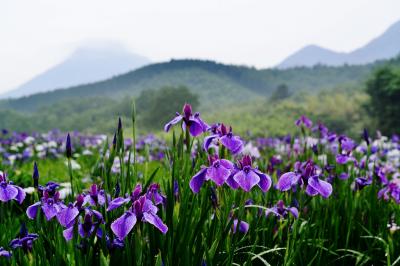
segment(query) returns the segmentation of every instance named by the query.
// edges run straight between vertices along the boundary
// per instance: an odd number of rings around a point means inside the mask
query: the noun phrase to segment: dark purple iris
[[[244,234],[246,234],[248,232],[249,228],[249,224],[247,222],[243,221],[239,221],[238,219],[234,219],[233,223],[232,232],[235,233],[238,231]]]
[[[0,201],[5,202],[7,202],[11,200],[16,200],[21,205],[24,200],[26,196],[26,195],[24,191],[21,187],[15,185],[7,179],[7,174],[0,171]]]
[[[242,159],[238,161],[237,166],[233,174],[228,178],[226,182],[234,189],[241,187],[244,191],[249,192],[256,184],[260,187],[263,192],[265,192],[269,190],[272,184],[272,180],[268,175],[263,173],[256,168],[252,168],[252,160],[250,156],[246,155]]]
[[[21,226],[21,228],[18,237],[10,242],[9,245],[12,249],[22,248],[24,252],[28,252],[32,251],[33,243],[39,236],[37,235],[39,234],[28,233],[27,229],[24,223]]]
[[[188,129],[191,135],[195,137],[201,134],[206,131],[209,127],[200,117],[200,113],[195,113],[193,116],[192,112],[192,108],[190,104],[185,104],[183,108],[183,112],[182,114],[176,113],[176,117],[169,122],[164,126],[164,129],[167,133],[171,127],[176,124],[182,121],[182,127],[185,131],[186,130]]]
[[[220,143],[230,151],[233,155],[240,153],[243,149],[243,142],[239,136],[233,135],[232,128],[233,127],[229,127],[229,131],[224,124],[216,124],[218,125],[214,125],[210,128],[212,135],[205,137],[204,140],[203,148],[207,151],[212,143],[216,142]]]
[[[283,201],[281,200],[279,200],[276,205],[266,210],[265,215],[268,216],[271,214],[275,215],[276,216],[280,219],[285,218],[290,214],[295,218],[298,218],[298,209],[295,207],[287,207],[285,206]]]
[[[192,178],[189,184],[191,189],[195,193],[199,193],[200,189],[204,182],[211,179],[217,186],[222,186],[231,175],[234,169],[234,165],[230,161],[223,159],[219,159],[218,156],[209,156],[209,167],[202,166],[202,169],[196,174]]]
[[[141,196],[139,199],[135,200],[130,208],[123,215],[118,218],[111,224],[111,228],[114,234],[122,241],[130,232],[133,228],[137,221],[147,222],[153,225],[158,229],[165,235],[168,230],[168,228],[163,222],[157,215],[158,209],[146,196]]]
[[[354,190],[362,190],[363,188],[372,184],[372,176],[367,177],[369,178],[365,177],[358,177],[355,179],[354,186]]]
[[[59,185],[53,182],[49,182],[45,187],[39,185],[39,192],[41,195],[41,200],[28,207],[26,211],[27,216],[31,219],[35,219],[38,212],[40,206],[45,216],[48,221],[57,215],[57,213],[61,211],[65,206],[60,199],[60,194],[57,190]]]

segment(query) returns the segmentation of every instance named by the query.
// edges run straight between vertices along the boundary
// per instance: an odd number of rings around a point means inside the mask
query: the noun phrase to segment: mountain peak
[[[391,25],[386,31],[376,38],[372,40],[364,46],[348,53],[342,53],[334,51],[315,45],[308,45],[299,50],[282,61],[277,67],[280,68],[287,68],[303,66],[310,67],[319,64],[334,66],[337,66],[347,64],[355,65],[371,63],[377,60],[393,58],[400,53],[400,21],[398,21]]]
[[[0,96],[3,98],[14,98],[52,90],[62,88],[99,81],[139,68],[150,63],[147,58],[132,53],[122,45],[116,42],[105,41],[94,43],[87,43],[80,46],[68,57],[63,61],[15,89]]]

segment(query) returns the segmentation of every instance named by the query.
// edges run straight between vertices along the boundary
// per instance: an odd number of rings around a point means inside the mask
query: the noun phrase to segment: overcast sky
[[[308,44],[315,44],[339,51],[350,51],[364,44],[381,33],[393,23],[400,19],[400,0],[300,0],[238,0],[163,0],[155,1],[149,0],[135,1],[67,0],[63,1],[45,0],[24,1],[14,0],[0,0],[0,92],[12,89],[64,59],[83,43],[95,39],[111,40],[120,42],[133,52],[145,56],[154,62],[168,60],[172,58],[190,58],[213,59],[221,62],[250,65],[260,68],[274,66],[290,54]]]

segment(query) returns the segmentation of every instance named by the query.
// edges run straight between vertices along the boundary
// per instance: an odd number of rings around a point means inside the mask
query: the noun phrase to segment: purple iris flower
[[[91,188],[90,188],[89,192],[85,197],[85,202],[87,202],[92,206],[100,205],[101,206],[105,204],[106,200],[106,196],[104,190],[100,190],[100,189],[96,184],[92,184]]]
[[[202,169],[196,174],[192,178],[189,184],[191,189],[195,193],[199,193],[200,189],[204,182],[211,179],[217,186],[222,186],[227,180],[233,172],[234,166],[230,161],[224,159],[220,159],[215,154],[214,156],[210,155],[208,158],[210,167],[206,167],[202,166]]]
[[[90,208],[86,208],[85,210],[83,219],[80,219],[78,223],[78,231],[79,235],[83,238],[87,238],[91,236],[96,229],[96,233],[97,237],[101,238],[102,236],[102,231],[99,227],[100,224],[105,222],[101,213],[95,210],[91,210]]]
[[[354,190],[362,190],[363,188],[372,184],[372,176],[368,177],[370,178],[362,177],[358,177],[355,179],[354,186]]]
[[[28,252],[32,251],[33,242],[39,237],[38,234],[28,233],[27,229],[24,223],[21,226],[21,228],[18,237],[10,242],[9,245],[12,249],[21,248],[25,251],[23,252]]]
[[[83,206],[85,202],[84,200],[84,196],[82,195],[78,195],[75,203],[73,205],[71,202],[68,206],[64,207],[61,211],[57,213],[57,219],[61,225],[65,228],[66,228],[63,232],[63,234],[64,238],[68,241],[72,239],[73,235],[73,227],[77,220],[80,213],[83,209]]]
[[[27,216],[31,219],[35,219],[38,212],[40,206],[48,221],[57,215],[65,206],[60,199],[60,194],[56,189],[60,186],[54,182],[50,182],[44,187],[40,185],[38,189],[41,196],[41,200],[28,207],[26,211]]]
[[[295,207],[287,207],[285,206],[283,201],[281,200],[279,200],[276,205],[266,210],[265,215],[268,216],[271,214],[272,214],[278,217],[279,219],[284,218],[286,218],[290,213],[294,218],[298,218],[298,209]]]
[[[232,232],[235,233],[238,231],[245,234],[248,232],[249,228],[249,224],[247,222],[243,221],[239,221],[238,219],[234,219],[233,224]]]
[[[0,257],[10,258],[12,256],[11,252],[10,252],[6,250],[2,247],[0,247]]]
[[[111,211],[127,203],[131,202],[135,202],[141,195],[142,191],[142,187],[139,183],[132,192],[129,198],[127,195],[124,199],[124,197],[118,197],[111,201],[110,202],[108,206],[107,211]],[[166,203],[166,196],[161,193],[159,184],[153,183],[153,184],[149,186],[148,190],[146,193],[146,198],[150,200],[153,200],[154,204],[157,205],[162,204],[164,207]]]
[[[319,132],[321,137],[324,138],[328,136],[329,129],[328,131],[328,129],[323,123],[319,122],[318,123],[312,130],[313,131],[317,131]]]
[[[291,189],[295,191],[298,185],[302,187],[307,184],[306,193],[311,196],[319,194],[326,198],[329,197],[332,192],[332,188],[331,184],[319,178],[321,169],[310,160],[303,163],[296,162],[295,167],[295,172],[288,172],[284,174],[279,178],[276,188],[282,191],[287,191]]]
[[[106,235],[106,244],[107,248],[111,251],[113,251],[117,249],[121,249],[124,248],[124,242],[117,238],[116,238],[111,241],[108,235]]]
[[[121,217],[117,218],[111,225],[111,228],[114,234],[122,241],[131,231],[138,220],[144,222],[152,224],[164,234],[167,234],[168,228],[163,222],[157,215],[158,209],[151,200],[147,199],[146,196],[141,196],[140,198],[134,201],[130,209],[124,213]]]
[[[21,205],[24,200],[26,196],[26,195],[24,191],[21,187],[15,185],[11,182],[7,180],[7,174],[0,171],[0,201],[5,202],[7,202],[11,200],[16,200]]]
[[[309,118],[304,115],[300,115],[302,116],[297,120],[296,119],[295,125],[299,127],[303,125],[308,128],[311,128],[312,126],[312,122]]]
[[[248,192],[256,185],[260,187],[263,192],[265,192],[269,190],[272,184],[272,180],[268,175],[263,173],[256,168],[252,168],[252,161],[251,156],[245,155],[238,163],[234,173],[228,178],[227,182],[233,189],[240,187],[245,191]]]
[[[161,195],[160,186],[158,183],[154,183],[149,186],[149,187],[146,194],[147,199],[152,200],[156,206],[157,205],[162,204],[164,207],[166,203],[166,196],[162,194]]]
[[[217,142],[220,143],[230,151],[233,155],[240,153],[243,149],[243,142],[239,136],[233,135],[232,131],[232,127],[229,127],[229,131],[224,124],[216,124],[218,125],[214,125],[210,128],[212,135],[205,137],[203,147],[207,152],[210,146],[213,142]]]
[[[327,198],[331,195],[332,191],[332,185],[329,183],[323,180],[319,179],[319,175],[311,176],[308,180],[308,184],[306,188],[306,193],[310,196],[320,195],[325,198]]]
[[[384,187],[378,192],[378,198],[382,198],[387,201],[391,199],[390,198],[394,199],[397,204],[400,204],[400,179],[398,178],[393,178],[393,179],[385,184],[384,183]]]
[[[167,133],[171,127],[176,124],[182,121],[182,127],[185,131],[186,130],[188,129],[191,135],[195,137],[201,134],[206,131],[209,127],[200,117],[200,113],[196,112],[193,116],[192,112],[192,108],[190,104],[185,104],[183,108],[183,112],[182,114],[176,113],[176,117],[169,122],[164,126],[164,129]]]

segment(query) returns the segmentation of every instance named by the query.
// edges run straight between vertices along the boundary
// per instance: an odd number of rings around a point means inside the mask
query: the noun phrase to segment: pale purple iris
[[[308,180],[308,184],[306,188],[306,193],[310,196],[315,196],[319,194],[320,195],[325,198],[328,198],[332,193],[332,185],[329,183],[323,180],[319,179],[319,175],[311,176]]]
[[[164,126],[164,129],[167,133],[171,127],[176,124],[182,121],[182,127],[185,131],[186,130],[188,129],[191,135],[195,137],[201,134],[206,131],[209,127],[200,117],[200,113],[195,113],[193,116],[192,112],[192,108],[190,104],[185,104],[183,108],[183,112],[182,114],[176,113],[176,115],[174,119],[173,119]]]
[[[281,200],[279,200],[276,205],[266,210],[265,215],[268,216],[271,214],[275,215],[276,216],[280,219],[285,218],[290,214],[295,218],[298,218],[298,209],[295,207],[289,207],[285,206],[283,201]]]
[[[155,205],[157,205],[162,204],[164,207],[166,204],[166,200],[167,200],[165,195],[161,194],[160,187],[161,186],[157,183],[154,183],[149,186],[149,187],[146,194],[146,198],[153,201]]]
[[[27,216],[31,219],[35,219],[37,215],[39,208],[41,208],[45,216],[48,221],[57,215],[65,206],[60,200],[60,194],[56,189],[60,186],[54,182],[50,182],[44,187],[39,185],[39,191],[41,194],[41,200],[28,207],[26,211]]]
[[[320,195],[326,198],[330,196],[332,192],[332,188],[331,184],[319,178],[321,170],[310,160],[303,163],[296,162],[295,167],[295,172],[288,172],[283,174],[279,179],[276,188],[282,191],[287,191],[291,189],[295,191],[298,185],[302,187],[306,184],[306,193],[311,196]]]
[[[302,116],[297,120],[295,121],[295,125],[299,127],[304,125],[305,127],[310,128],[312,127],[312,122],[309,118],[304,115],[300,115]]]
[[[384,187],[378,192],[378,198],[382,198],[387,201],[391,198],[398,204],[400,204],[400,179],[398,178],[393,178],[393,179],[385,184],[384,183]]]
[[[240,153],[243,149],[243,142],[239,136],[233,135],[232,128],[233,127],[229,127],[229,131],[224,124],[216,124],[218,125],[214,125],[210,128],[212,135],[205,137],[203,147],[207,152],[210,146],[213,142],[220,143],[230,151],[233,155]]]
[[[198,193],[201,187],[205,181],[211,180],[218,186],[222,186],[231,175],[234,169],[234,164],[229,161],[224,159],[220,159],[216,156],[209,156],[209,167],[205,167],[203,166],[201,170],[196,174],[192,178],[189,184],[191,189],[194,193]]]
[[[0,247],[0,257],[10,258],[12,256],[11,252],[10,252],[6,250],[2,247]]]
[[[9,245],[12,249],[21,248],[25,251],[23,252],[28,252],[32,251],[33,243],[39,236],[38,234],[28,233],[28,232],[24,223],[21,226],[21,228],[18,237],[10,242]]]
[[[117,219],[111,224],[111,228],[114,234],[122,241],[130,232],[133,228],[137,221],[147,222],[153,225],[158,229],[165,235],[169,229],[157,215],[158,209],[151,200],[147,199],[146,196],[141,196],[140,198],[134,201],[130,209]]]
[[[83,206],[85,202],[84,200],[84,196],[82,195],[78,195],[75,203],[73,205],[72,203],[68,204],[68,206],[62,208],[62,210],[57,213],[57,219],[60,224],[65,228],[66,228],[63,232],[63,234],[64,238],[68,241],[72,239],[73,233],[73,227],[75,224],[81,211],[83,210]]]
[[[99,205],[101,206],[105,204],[106,200],[106,198],[104,190],[100,190],[100,188],[95,184],[93,184],[90,188],[89,192],[85,197],[85,202],[88,202],[91,206],[95,206]]]
[[[0,173],[0,201],[5,202],[7,202],[11,200],[16,200],[21,205],[24,200],[26,196],[26,195],[24,191],[21,187],[15,185],[7,179],[7,175],[5,173],[1,172]]]
[[[241,187],[244,191],[249,192],[256,184],[260,187],[263,192],[265,192],[269,190],[272,184],[272,180],[268,175],[263,173],[256,168],[252,168],[252,161],[251,156],[245,155],[238,163],[233,174],[227,179],[227,184],[231,186],[234,189]]]

